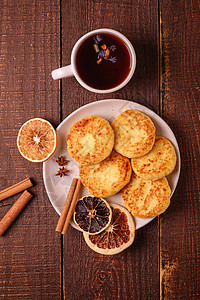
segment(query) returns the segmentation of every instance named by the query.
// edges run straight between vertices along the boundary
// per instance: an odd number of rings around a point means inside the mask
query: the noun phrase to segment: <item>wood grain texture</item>
[[[83,1],[62,1],[62,65],[70,64],[70,55],[74,44],[82,35],[91,30],[102,27],[109,27],[118,30],[128,37],[134,45],[136,52],[138,65],[133,78],[126,87],[115,93],[106,95],[95,94],[85,90],[76,82],[75,78],[70,78],[62,80],[62,113],[64,118],[76,109],[83,105],[97,100],[109,98],[117,98],[128,99],[143,104],[157,112],[159,108],[158,67],[157,33],[158,9],[156,1]],[[74,229],[69,228],[64,240],[63,260],[64,260],[64,299],[159,299],[159,266],[158,219],[155,219],[149,226],[137,231],[135,243],[128,249],[119,255],[109,257],[97,254],[88,248],[84,241],[82,234]]]
[[[181,153],[182,161],[182,167],[180,181],[173,197],[171,205],[167,213],[167,217],[162,217],[160,227],[160,249],[161,299],[200,299],[200,204],[199,200],[200,188],[200,176],[199,172],[200,160],[199,150],[200,140],[200,129],[199,125],[200,107],[200,94],[199,59],[200,45],[199,41],[200,27],[200,5],[199,1],[169,1],[170,2],[161,1],[161,19],[162,25],[161,29],[162,45],[162,79],[161,86],[162,116],[172,129],[177,137]]]
[[[43,186],[42,171],[42,164],[33,164],[21,157],[16,146],[16,139],[19,128],[25,121],[33,117],[42,117],[47,119],[55,125],[59,124],[59,97],[58,84],[52,81],[50,72],[55,67],[60,56],[59,39],[59,24],[60,12],[59,1],[55,0],[43,1],[20,1],[2,0],[0,4],[0,122],[1,129],[0,134],[0,189],[5,188],[20,181],[26,176],[31,177],[35,185],[31,190],[34,195],[33,199],[21,213],[9,229],[0,239],[0,299],[60,299],[60,251],[60,237],[54,232],[57,221],[57,215],[50,204]],[[0,208],[0,219],[8,211],[9,205]],[[9,203],[14,203],[19,195],[9,198]]]
[[[0,190],[18,182],[27,176],[32,178],[35,186],[29,190],[34,196],[9,229],[0,239],[0,299],[108,299],[200,299],[200,220],[200,207],[199,203],[200,179],[199,169],[200,161],[200,133],[199,122],[200,110],[199,51],[200,8],[199,1],[125,0],[82,0],[51,0],[31,1],[1,0],[0,5],[0,169]],[[155,218],[151,223],[136,232],[136,238],[132,246],[120,254],[109,257],[98,254],[88,248],[81,233],[70,227],[63,243],[55,229],[58,220],[58,216],[48,200],[42,178],[42,165],[30,163],[20,156],[16,146],[16,139],[19,128],[28,119],[35,117],[42,117],[48,120],[55,126],[73,111],[85,104],[107,98],[121,98],[140,103],[159,113],[172,129],[178,139],[182,160],[182,167],[180,180],[169,209],[159,218]],[[59,66],[69,64],[71,51],[76,41],[86,32],[101,27],[108,27],[118,30],[128,37],[136,50],[137,64],[135,75],[125,88],[113,94],[94,94],[82,88],[74,78],[63,79],[61,83],[52,80],[51,71]],[[0,207],[1,219],[21,194],[2,202],[9,205]]]

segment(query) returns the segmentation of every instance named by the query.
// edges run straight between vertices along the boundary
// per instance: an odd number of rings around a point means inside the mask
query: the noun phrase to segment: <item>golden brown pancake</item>
[[[111,124],[114,130],[115,136],[115,140],[114,149],[119,153],[129,158],[133,158],[142,156],[149,152],[152,148],[155,140],[155,127],[153,123],[149,117],[139,111],[135,110],[126,110],[116,117]]]
[[[93,165],[79,165],[79,172],[82,183],[93,196],[101,197],[105,198],[113,195],[119,192],[130,180],[131,175],[132,171],[131,164],[128,158],[125,157],[114,151],[112,151],[111,155],[100,163]]]
[[[71,128],[69,133],[67,137],[67,145],[68,151],[71,157],[75,159],[79,164],[83,164],[85,165],[90,164],[94,164],[98,163],[103,160],[110,155],[114,145],[114,133],[112,128],[108,121],[103,118],[95,116],[88,116],[75,123]]]
[[[170,141],[163,137],[156,137],[154,146],[153,147],[151,151],[145,155],[141,157],[132,159],[131,161],[133,170],[138,176],[143,178],[144,179],[157,180],[168,175],[169,174],[174,170],[176,163],[176,153],[174,148]]]
[[[154,181],[149,180],[145,180],[139,177],[135,174],[134,172],[128,185],[122,190],[122,194],[123,202],[126,208],[135,216],[141,218],[146,218],[153,217],[159,215],[165,211],[168,207],[170,203],[170,199],[171,191],[167,180],[165,177],[161,179]]]

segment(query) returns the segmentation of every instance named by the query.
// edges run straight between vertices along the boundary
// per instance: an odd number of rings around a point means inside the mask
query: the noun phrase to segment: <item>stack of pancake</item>
[[[105,198],[113,195],[122,190],[122,194],[123,202],[127,209],[135,216],[140,218],[144,218],[156,216],[164,212],[170,204],[170,198],[171,190],[167,181],[166,176],[174,170],[176,163],[176,153],[174,148],[170,141],[163,137],[156,137],[154,125],[150,118],[141,112],[136,110],[126,110],[117,116],[111,124],[103,118],[95,116],[90,116],[82,119],[73,125],[67,137],[67,141],[68,151],[71,157],[75,159],[79,164],[79,172],[82,183],[92,195]]]

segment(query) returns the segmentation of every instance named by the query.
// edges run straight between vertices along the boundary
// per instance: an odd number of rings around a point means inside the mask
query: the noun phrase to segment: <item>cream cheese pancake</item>
[[[67,137],[67,145],[68,151],[71,157],[75,159],[79,164],[89,165],[90,164],[95,164],[100,162],[110,155],[114,145],[114,133],[112,128],[108,121],[103,118],[95,116],[88,116],[75,123],[71,128],[69,133]]]
[[[152,148],[155,140],[155,127],[153,123],[149,117],[139,111],[135,110],[126,110],[116,117],[111,124],[114,130],[115,136],[115,140],[114,149],[119,153],[129,158],[133,158],[142,156],[149,152]]]
[[[175,150],[173,146],[169,140],[163,137],[156,137],[154,146],[153,147],[151,151],[145,155],[139,158],[135,158],[131,160],[133,170],[138,176],[143,178],[144,179],[157,180],[168,175],[174,170],[176,163],[177,157],[176,159],[176,154]]]
[[[105,198],[113,195],[119,192],[130,180],[132,171],[131,164],[128,158],[125,157],[114,151],[112,151],[111,155],[100,163],[93,165],[79,165],[79,173],[82,183],[92,195]]]
[[[123,202],[125,206],[132,214],[134,216],[141,218],[148,218],[160,215],[162,213],[167,209],[170,204],[170,200],[171,190],[168,183],[167,179],[165,177],[156,181],[146,180],[138,177],[134,172],[128,185],[122,190],[122,194]]]

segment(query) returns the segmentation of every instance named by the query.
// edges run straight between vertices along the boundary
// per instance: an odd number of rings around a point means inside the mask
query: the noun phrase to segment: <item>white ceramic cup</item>
[[[92,92],[99,93],[109,93],[114,92],[120,89],[126,85],[129,82],[133,75],[135,70],[136,64],[136,56],[135,51],[131,43],[124,35],[117,31],[110,29],[106,28],[102,28],[100,29],[94,30],[89,32],[80,38],[76,43],[73,48],[71,55],[71,65],[66,66],[52,71],[52,76],[54,80],[69,77],[75,76],[77,80],[83,87]],[[112,88],[108,89],[97,89],[92,87],[87,84],[80,78],[79,73],[76,66],[76,56],[79,48],[84,41],[90,37],[94,35],[101,34],[101,33],[114,35],[115,36],[122,40],[124,44],[125,44],[129,51],[130,59],[130,70],[126,78],[119,84]]]

